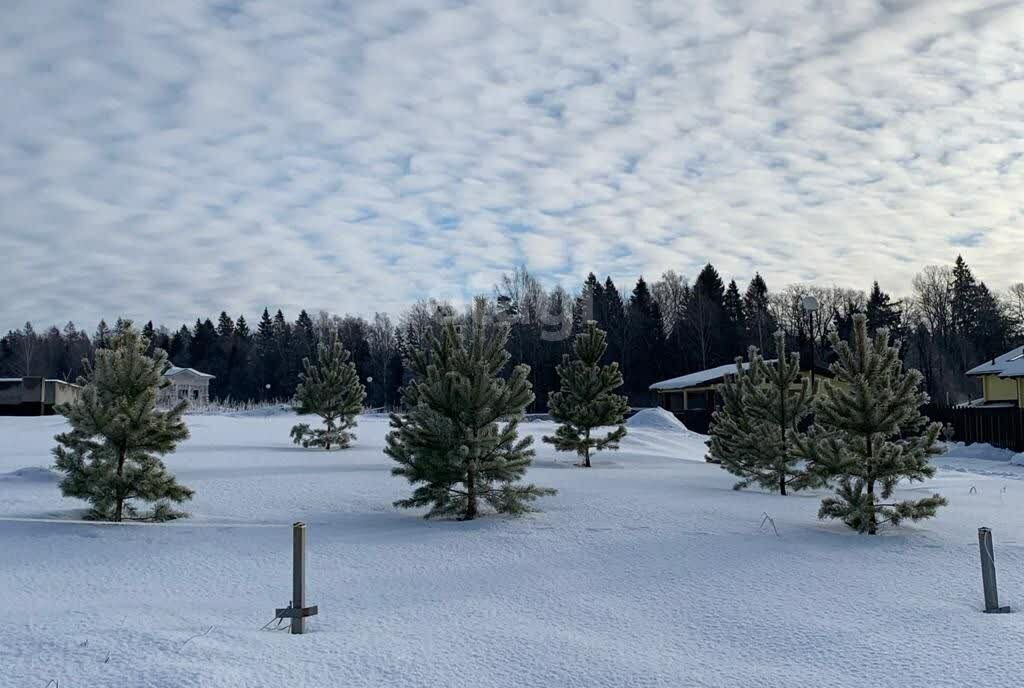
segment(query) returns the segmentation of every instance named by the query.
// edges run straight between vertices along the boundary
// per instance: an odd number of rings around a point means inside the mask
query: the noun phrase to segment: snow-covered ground
[[[428,522],[390,505],[410,488],[389,474],[390,462],[381,451],[388,424],[383,416],[362,418],[356,447],[329,453],[293,447],[287,434],[294,417],[189,417],[192,437],[166,462],[195,491],[190,520],[164,525],[105,525],[73,522],[83,504],[62,498],[46,465],[61,418],[0,418],[0,686],[43,688],[53,678],[61,688],[226,686],[423,687],[828,686],[1019,686],[1024,676],[1024,614],[982,615],[976,528],[993,527],[1002,601],[1024,611],[1024,466],[1011,465],[1008,454],[953,446],[935,479],[906,492],[942,492],[951,502],[936,519],[869,538],[815,518],[820,494],[778,495],[730,490],[734,478],[703,460],[703,441],[657,412],[638,415],[621,452],[599,455],[595,468],[585,471],[538,440],[553,427],[543,420],[522,426],[537,437],[538,457],[527,478],[561,491],[539,503],[544,512],[515,520],[489,517],[473,522]],[[304,637],[259,630],[290,595],[290,522],[309,523],[309,600],[321,609]],[[779,535],[761,519],[772,516]]]

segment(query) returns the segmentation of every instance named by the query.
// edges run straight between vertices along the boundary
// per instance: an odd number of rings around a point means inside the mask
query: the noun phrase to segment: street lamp
[[[808,295],[801,298],[801,306],[804,311],[809,314],[810,320],[811,347],[810,376],[812,395],[815,390],[815,347],[814,314],[818,309],[820,305],[814,296]]]

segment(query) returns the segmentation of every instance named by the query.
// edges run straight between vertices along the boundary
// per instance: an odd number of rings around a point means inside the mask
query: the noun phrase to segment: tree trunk
[[[114,518],[114,522],[120,522],[123,518],[124,497],[119,483],[117,491],[116,504]],[[119,446],[118,455],[118,462],[116,474],[119,479],[123,476],[123,470],[126,457],[126,448]]]
[[[584,438],[586,442],[584,449],[584,461],[583,466],[589,468],[591,467],[590,454],[590,447],[589,443],[590,435],[590,428],[586,429]]]
[[[779,458],[780,470],[779,472],[780,490],[780,496],[786,496],[786,456],[787,452],[786,439],[786,396],[787,390],[784,388],[780,390],[780,408],[781,414],[780,418],[781,450],[782,454]],[[782,358],[780,355],[779,365],[782,365]]]
[[[873,506],[872,506],[869,517],[868,532],[869,535],[873,535],[877,534],[876,512]],[[867,485],[867,493],[868,497],[873,497],[874,491],[874,478],[868,480]]]
[[[475,475],[474,468],[470,466],[467,472],[466,489],[467,487],[467,505],[465,513],[462,520],[472,520],[476,518],[478,512],[477,507],[477,500]]]

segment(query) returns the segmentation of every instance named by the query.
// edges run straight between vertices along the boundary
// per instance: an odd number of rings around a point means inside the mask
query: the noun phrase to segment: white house
[[[165,379],[170,380],[171,384],[161,390],[157,403],[162,406],[171,406],[182,400],[186,400],[195,405],[203,405],[209,402],[209,383],[215,376],[189,368],[183,368],[172,366],[164,374]]]

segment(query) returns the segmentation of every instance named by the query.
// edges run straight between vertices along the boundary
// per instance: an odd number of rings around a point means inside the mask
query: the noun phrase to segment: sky
[[[392,314],[428,295],[459,301],[490,287],[520,263],[548,283],[576,289],[589,271],[611,276],[626,289],[640,274],[653,281],[666,269],[693,277],[707,260],[742,284],[759,270],[773,289],[799,281],[865,288],[876,278],[893,293],[909,293],[912,276],[927,264],[950,264],[959,252],[995,290],[1023,279],[1024,3],[986,0],[879,0],[449,1],[443,0],[106,2],[7,0],[0,34],[0,328],[127,317],[173,324],[220,313],[256,315],[264,309]]]

